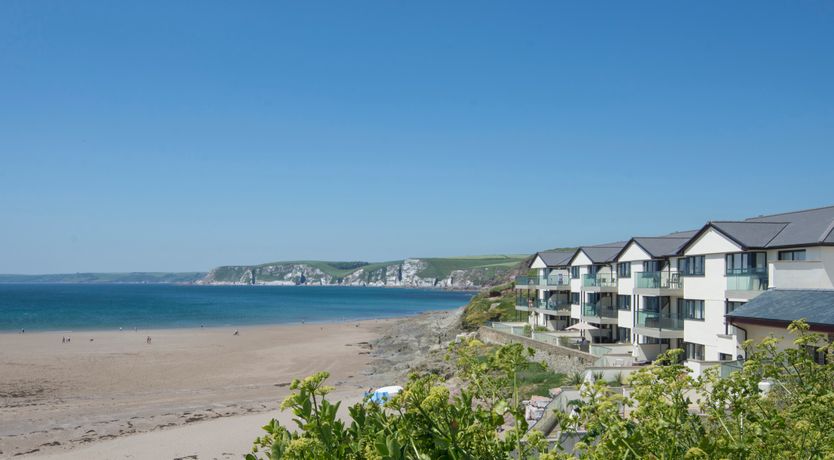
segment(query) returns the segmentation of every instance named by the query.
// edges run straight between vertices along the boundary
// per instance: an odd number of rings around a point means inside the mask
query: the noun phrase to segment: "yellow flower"
[[[448,402],[450,394],[449,389],[444,386],[435,386],[430,389],[429,394],[421,403],[419,407],[428,412],[440,408]]]

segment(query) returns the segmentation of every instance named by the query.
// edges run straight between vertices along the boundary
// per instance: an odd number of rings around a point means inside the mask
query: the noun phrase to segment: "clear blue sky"
[[[290,259],[387,260],[405,257],[531,252],[550,247],[595,243],[698,227],[709,221],[834,204],[834,4],[828,1],[772,2],[561,2],[549,1],[118,2],[4,1],[0,12],[0,273],[206,270],[214,266]]]

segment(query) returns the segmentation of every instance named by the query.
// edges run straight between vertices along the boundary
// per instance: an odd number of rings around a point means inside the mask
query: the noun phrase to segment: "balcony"
[[[570,290],[570,283],[571,279],[569,275],[561,274],[549,276],[546,281],[547,288],[551,290]]]
[[[724,296],[730,299],[738,299],[751,300],[768,289],[769,281],[768,273],[766,269],[743,269],[741,270],[734,270],[726,275],[727,281],[727,288]]]
[[[587,274],[582,276],[582,285],[585,290],[589,292],[617,292],[617,281],[612,274],[604,273],[606,274],[599,274],[593,275]]]
[[[536,276],[517,276],[515,279],[515,289],[540,289],[546,287],[546,281],[544,278]]]
[[[558,290],[570,290],[570,278],[568,275],[560,274],[558,275],[552,275],[548,277],[530,276],[519,276],[515,278],[515,288],[520,289]]]
[[[684,323],[683,318],[661,312],[638,310],[637,315],[636,333],[655,338],[683,338]]]
[[[531,311],[536,307],[539,300],[537,299],[529,298],[521,296],[517,296],[515,303],[515,309],[519,311]]]
[[[659,272],[637,272],[635,275],[635,293],[639,295],[654,296],[682,296],[684,279],[677,272],[661,271]]]
[[[569,300],[557,300],[551,299],[544,303],[545,312],[543,313],[556,316],[570,316],[571,312],[571,304]]]
[[[596,303],[584,303],[582,306],[582,319],[587,322],[601,324],[617,324],[618,320],[618,311],[615,306],[603,305]]]

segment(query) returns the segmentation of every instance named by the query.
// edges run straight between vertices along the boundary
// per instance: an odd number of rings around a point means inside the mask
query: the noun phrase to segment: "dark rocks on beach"
[[[409,373],[416,370],[429,372],[448,377],[452,375],[452,369],[445,360],[442,352],[447,344],[454,340],[461,331],[460,320],[463,308],[450,311],[430,312],[394,322],[383,336],[368,345],[375,359],[370,365],[370,370],[362,374],[375,376],[381,384],[404,383]]]

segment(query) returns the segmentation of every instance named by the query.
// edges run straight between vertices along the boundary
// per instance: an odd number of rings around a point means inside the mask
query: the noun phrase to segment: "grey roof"
[[[540,257],[547,267],[551,267],[566,266],[577,250],[557,250],[555,251],[545,251],[537,253],[537,256]]]
[[[645,250],[652,258],[660,258],[675,255],[690,239],[690,237],[634,237],[632,240]]]
[[[714,228],[726,235],[745,249],[763,249],[787,247],[834,244],[834,206],[824,207],[772,215],[749,218],[742,221],[715,221],[709,222],[697,233],[700,234],[710,228]]]
[[[579,247],[594,263],[605,263],[613,261],[626,244],[626,240],[621,242],[608,243],[597,245]]]
[[[783,222],[787,224],[784,229],[769,242],[767,247],[830,243],[834,243],[834,206],[818,208],[773,215],[750,218],[744,221],[749,222]]]
[[[667,235],[663,235],[662,237],[673,238],[690,238],[696,235],[699,231],[698,229],[695,230],[679,231],[671,233]]]
[[[771,289],[762,294],[725,316],[742,321],[743,319],[788,322],[803,318],[810,324],[830,326],[834,325],[834,290],[789,290]]]
[[[768,243],[774,239],[779,233],[783,231],[788,224],[783,222],[751,222],[745,221],[739,222],[721,221],[717,221],[710,224],[743,246],[747,247],[762,248],[767,247]]]

